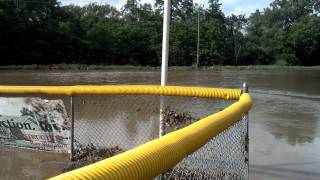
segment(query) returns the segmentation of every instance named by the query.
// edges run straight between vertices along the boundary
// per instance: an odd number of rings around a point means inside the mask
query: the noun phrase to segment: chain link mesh
[[[152,96],[112,95],[76,95],[74,98],[75,112],[74,123],[75,127],[74,132],[74,139],[75,149],[88,145],[100,148],[106,148],[119,147],[120,150],[125,151],[131,149],[158,137],[159,131],[160,96]],[[210,141],[200,149],[187,157],[172,169],[160,176],[161,179],[248,179],[247,145],[247,119],[243,117],[240,121],[221,133]],[[231,104],[234,101],[214,100],[206,98],[201,98],[162,96],[165,100],[165,112],[167,113],[166,130],[167,133],[183,127],[197,120],[217,112]],[[170,118],[177,119],[176,125]],[[188,117],[188,121],[182,121]]]
[[[97,147],[109,147],[118,146],[122,149],[127,150],[147,142],[158,137],[159,126],[160,98],[159,96],[148,96],[112,95],[108,96],[94,95],[78,95],[74,97],[75,132],[74,130],[75,145],[85,145],[92,144]],[[166,108],[178,112],[187,112],[194,118],[199,119],[218,111],[221,106],[220,100],[215,101],[205,98],[199,98],[163,96],[165,99]]]
[[[243,180],[248,179],[248,148],[247,125],[247,119],[245,115],[241,120],[218,135],[211,140],[205,145],[201,148],[184,159],[172,169],[162,175],[160,179],[180,180],[191,179],[204,179],[223,180],[227,179],[236,180]]]

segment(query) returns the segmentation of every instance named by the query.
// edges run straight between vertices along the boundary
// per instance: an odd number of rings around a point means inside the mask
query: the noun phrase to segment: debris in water
[[[91,164],[99,161],[113,156],[125,151],[122,150],[122,149],[117,146],[106,148],[98,148],[93,145],[94,144],[90,144],[86,146],[78,145],[78,147],[74,150],[75,156],[74,154],[73,160],[68,166],[63,169],[63,172],[71,171],[72,170]]]
[[[185,180],[189,179],[198,180],[206,180],[210,179],[213,180],[228,179],[237,180],[242,179],[240,176],[234,173],[229,172],[225,172],[221,171],[216,174],[210,174],[207,172],[202,171],[198,169],[199,170],[193,169],[192,170],[185,168],[180,167],[176,167],[174,168],[169,170],[161,175],[161,179],[166,180]]]
[[[189,112],[184,112],[180,113],[175,111],[176,110],[171,110],[168,108],[166,108],[165,111],[162,112],[163,114],[164,119],[167,127],[170,127],[174,129],[172,130],[176,130],[180,129],[185,126],[193,123],[197,121],[197,119],[193,117],[192,116]]]

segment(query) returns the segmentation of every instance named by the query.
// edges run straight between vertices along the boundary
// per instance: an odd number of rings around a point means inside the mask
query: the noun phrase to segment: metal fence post
[[[165,114],[164,100],[165,102],[164,98],[166,97],[160,96],[160,114],[159,129],[159,137],[164,136],[166,132],[165,131],[165,115],[164,112]]]
[[[242,93],[248,93],[249,91],[249,87],[247,83],[245,82],[244,81],[242,89]]]
[[[74,155],[74,108],[73,95],[71,95],[70,98],[70,116],[71,124],[70,139],[70,159],[72,162]]]
[[[247,125],[246,123],[247,129],[245,140],[245,150],[247,154],[246,155],[247,157],[246,158],[248,167],[248,171],[247,172],[249,177],[249,119],[248,112],[244,114],[242,118],[247,120]],[[245,82],[244,81],[242,89],[242,93],[249,93],[249,87],[247,83]]]

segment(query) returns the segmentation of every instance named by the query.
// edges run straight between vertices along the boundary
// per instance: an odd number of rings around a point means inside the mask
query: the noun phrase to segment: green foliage
[[[320,18],[316,16],[309,16],[302,18],[297,22],[294,24],[290,30],[289,37],[291,44],[292,48],[295,52],[295,56],[300,60],[296,62],[294,62],[298,65],[319,65],[320,63]]]
[[[57,64],[61,63],[72,64],[107,65],[129,65],[158,66],[161,60],[162,24],[162,18],[163,0],[157,0],[153,9],[151,4],[143,4],[138,0],[129,0],[120,10],[108,4],[100,5],[93,3],[81,7],[73,5],[65,6],[60,6],[56,0],[20,0],[18,1],[0,1],[0,54],[2,58],[0,65],[37,64]],[[318,0],[275,0],[263,12],[255,11],[248,19],[243,15],[231,15],[226,17],[221,10],[221,3],[217,0],[209,0],[207,8],[200,7],[191,0],[172,0],[171,13],[170,51],[169,61],[170,65],[191,65],[196,62],[197,50],[198,16],[200,33],[199,52],[200,65],[238,65],[261,64],[300,65],[320,65],[319,59],[320,45],[320,4]]]
[[[257,11],[250,16],[249,20],[250,22],[247,28],[247,53],[246,61],[255,64],[259,63],[262,64],[298,65],[304,65],[308,66],[315,65],[320,65],[319,58],[319,34],[320,30],[319,23],[320,18],[319,16],[319,1],[315,0],[276,0],[270,4],[270,7],[265,9],[263,13]]]

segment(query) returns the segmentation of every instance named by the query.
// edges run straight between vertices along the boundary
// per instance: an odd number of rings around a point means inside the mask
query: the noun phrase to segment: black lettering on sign
[[[31,125],[28,123],[23,123],[25,129],[30,130],[31,130]]]
[[[42,121],[41,123],[40,121],[40,127],[43,131],[48,132],[52,132],[52,128],[50,124],[47,123]]]
[[[17,124],[16,122],[16,127],[20,129],[23,129],[24,125],[23,127],[23,124],[18,122]]]
[[[4,126],[2,127],[9,128],[9,127],[6,123],[5,125],[5,121],[1,121],[0,126],[0,127]]]

